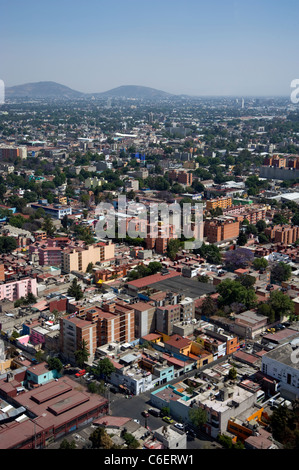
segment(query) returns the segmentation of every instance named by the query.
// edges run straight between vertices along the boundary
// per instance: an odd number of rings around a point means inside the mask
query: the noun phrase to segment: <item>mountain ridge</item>
[[[141,99],[158,99],[170,97],[175,95],[149,87],[134,85],[123,85],[103,92],[89,93],[81,92],[56,82],[50,81],[42,81],[38,82],[34,82],[17,85],[6,88],[5,92],[6,98],[18,98],[39,99],[43,98],[62,99],[85,98],[118,98]]]

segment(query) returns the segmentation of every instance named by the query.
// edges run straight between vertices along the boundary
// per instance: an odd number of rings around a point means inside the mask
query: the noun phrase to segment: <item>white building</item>
[[[265,354],[262,358],[262,372],[267,375],[279,381],[278,388],[283,397],[292,400],[299,397],[299,334],[297,339],[277,347]]]

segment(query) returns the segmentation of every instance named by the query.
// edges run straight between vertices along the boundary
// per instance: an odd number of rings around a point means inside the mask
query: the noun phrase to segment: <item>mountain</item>
[[[34,99],[41,98],[64,99],[71,99],[83,97],[84,93],[79,92],[72,89],[66,86],[50,81],[44,81],[40,82],[30,83],[5,88],[5,94],[7,98],[25,98]]]
[[[149,87],[132,85],[127,85],[125,86],[120,86],[116,88],[109,90],[105,92],[99,93],[94,94],[93,96],[101,98],[125,98],[151,100],[160,99],[164,99],[173,96],[169,93]]]
[[[163,91],[148,87],[131,85],[127,86],[121,86],[104,92],[90,93],[83,93],[52,81],[43,81],[41,82],[29,83],[5,88],[5,93],[6,97],[12,99],[19,98],[36,99],[40,98],[47,99],[65,99],[88,98],[102,98],[106,99],[110,98],[131,98],[147,100],[154,100],[165,99],[174,96]]]

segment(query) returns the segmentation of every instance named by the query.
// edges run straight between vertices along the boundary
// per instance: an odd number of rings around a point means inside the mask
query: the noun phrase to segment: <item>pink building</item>
[[[23,297],[27,297],[28,293],[32,293],[33,295],[37,295],[37,283],[36,279],[26,278],[21,280],[17,281],[0,284],[0,300],[6,299],[13,302]]]

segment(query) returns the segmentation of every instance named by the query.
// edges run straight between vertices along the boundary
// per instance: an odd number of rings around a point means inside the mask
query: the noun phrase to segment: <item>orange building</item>
[[[71,315],[60,319],[60,349],[65,356],[69,359],[74,358],[74,352],[82,348],[83,339],[86,346],[88,353],[90,357],[94,357],[95,352],[97,345],[97,325],[94,323]]]
[[[239,222],[234,220],[231,218],[226,219],[222,218],[218,218],[214,219],[209,219],[205,221],[204,226],[204,235],[209,243],[214,243],[238,237],[239,233]]]
[[[219,198],[208,200],[206,202],[206,209],[209,211],[218,208],[225,209],[232,206],[232,198],[230,197],[225,197],[223,198]]]
[[[265,231],[265,235],[269,237],[274,243],[279,243],[285,245],[290,245],[294,243],[295,243],[295,241],[299,239],[299,226],[283,225],[275,225],[277,226],[266,228]]]

